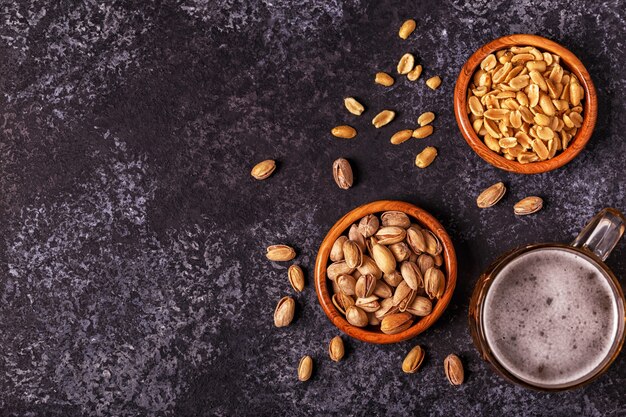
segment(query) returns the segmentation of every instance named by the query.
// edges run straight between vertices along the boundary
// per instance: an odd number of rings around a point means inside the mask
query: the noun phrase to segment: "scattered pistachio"
[[[301,358],[298,367],[298,379],[303,382],[309,380],[312,374],[313,370],[313,361],[311,357],[306,355]]]
[[[274,172],[276,168],[276,164],[274,160],[269,159],[258,163],[252,168],[251,173],[252,177],[258,180],[263,180],[268,178]]]
[[[417,345],[408,353],[404,360],[402,364],[402,368],[403,372],[411,374],[416,372],[420,367],[424,359],[425,353],[421,346]]]

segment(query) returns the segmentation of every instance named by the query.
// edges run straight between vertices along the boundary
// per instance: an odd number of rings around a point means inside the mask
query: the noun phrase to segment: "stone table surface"
[[[577,391],[549,394],[529,391],[503,381],[482,361],[472,343],[467,326],[468,300],[479,273],[500,253],[521,244],[544,241],[570,242],[589,218],[606,205],[626,210],[626,183],[624,179],[626,4],[622,1],[403,1],[225,0],[36,2],[2,0],[0,10],[0,416],[44,416],[447,415],[593,416],[626,415],[626,363],[623,353],[603,377]],[[344,336],[348,352],[344,361],[332,364],[326,353],[327,342],[338,333],[321,310],[311,281],[317,246],[333,223],[352,207],[377,199],[402,199],[427,209],[447,227],[458,253],[459,277],[453,300],[442,318],[427,332],[410,341],[388,346],[368,345]],[[464,143],[453,117],[452,90],[461,65],[475,49],[498,36],[523,32],[543,35],[567,46],[589,68],[600,98],[598,123],[589,145],[573,162],[555,172],[533,176],[518,176],[488,166]],[[291,294],[284,265],[267,262],[263,248],[274,243],[294,244],[309,280],[305,291],[297,296],[297,318],[289,328],[274,329],[271,315],[278,298]],[[373,84],[373,73],[383,69],[393,73],[399,56],[411,50],[424,67],[424,76],[414,84],[401,79],[390,89]],[[433,136],[394,147],[387,141],[392,132],[413,124],[424,110],[437,113]],[[459,388],[451,387],[444,378],[441,361],[450,352],[458,353],[467,367],[467,382]],[[500,205],[480,212],[473,203],[481,188],[501,180],[510,188]],[[337,157],[347,157],[355,167],[356,185],[346,192],[334,185],[330,166]],[[416,342],[428,349],[427,358],[419,374],[403,375],[399,363]],[[541,195],[547,203],[538,215],[515,218],[511,206],[525,195]],[[269,157],[279,161],[275,174],[267,181],[255,181],[248,175],[253,164]],[[428,144],[439,148],[439,157],[429,169],[419,171],[413,164],[416,153]],[[317,367],[310,382],[298,383],[295,369],[302,354],[312,355]],[[331,138],[329,128],[344,122],[354,125],[360,133],[352,142]],[[626,245],[620,244],[607,263],[620,277],[626,277]],[[344,111],[342,97],[358,96],[369,108],[359,119]],[[376,131],[370,118],[383,107],[397,110],[395,122]],[[410,16],[418,21],[416,33],[404,42],[396,36],[400,23]],[[423,82],[438,73],[443,85],[433,92]]]

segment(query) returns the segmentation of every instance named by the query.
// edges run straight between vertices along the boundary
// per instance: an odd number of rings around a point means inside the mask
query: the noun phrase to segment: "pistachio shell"
[[[293,319],[295,311],[295,302],[293,298],[287,296],[278,301],[274,314],[274,323],[276,327],[284,327],[289,325]]]
[[[346,274],[351,274],[354,270],[354,268],[350,268],[345,261],[340,261],[330,264],[327,268],[327,275],[330,280],[336,280],[339,275]]]
[[[406,261],[401,264],[401,268],[400,272],[409,287],[414,290],[418,290],[419,288],[424,286],[423,282],[423,278],[420,269],[414,262]]]
[[[278,245],[272,245],[266,248],[266,257],[271,261],[275,261],[279,262],[284,261],[289,261],[293,259],[296,255],[295,251],[292,247],[285,245],[280,244]]]
[[[346,310],[351,306],[355,305],[354,299],[350,296],[346,295],[341,292],[336,292],[332,297],[332,301],[334,305],[342,314],[346,315]]]
[[[404,360],[402,364],[402,368],[403,372],[412,374],[418,370],[422,363],[424,359],[425,353],[421,346],[417,345],[408,353]]]
[[[421,317],[429,315],[432,311],[432,302],[427,298],[420,296],[416,296],[411,304],[407,307],[406,311],[416,316],[420,316]]]
[[[355,268],[361,265],[363,255],[362,250],[356,242],[350,240],[346,240],[343,245],[343,253],[345,261],[347,266],[351,268]]]
[[[404,228],[408,228],[411,222],[407,214],[403,212],[399,211],[387,211],[382,213],[381,217],[382,225],[385,226],[394,226]]]
[[[353,224],[349,230],[348,237],[351,241],[353,241],[357,243],[363,252],[366,248],[366,242],[365,238],[360,232],[357,224]]]
[[[477,198],[477,206],[480,208],[486,208],[494,206],[504,195],[506,191],[506,188],[502,182],[497,182],[499,183],[494,184],[483,191]]]
[[[417,264],[423,276],[430,267],[435,266],[435,262],[434,258],[430,255],[424,253],[419,256],[417,260]]]
[[[369,313],[377,311],[381,307],[377,296],[371,296],[364,298],[357,298],[355,305],[360,308],[364,311]]]
[[[368,297],[372,295],[377,284],[376,278],[370,274],[365,275],[361,275],[356,283],[355,290],[355,295],[359,298],[364,298]]]
[[[383,226],[376,232],[375,236],[379,244],[383,245],[387,245],[396,244],[402,242],[406,237],[406,231],[404,228],[396,226]]]
[[[304,277],[304,273],[302,269],[299,265],[294,264],[289,267],[288,272],[288,278],[291,285],[294,290],[299,293],[303,291],[305,284]]]
[[[526,215],[535,213],[539,211],[543,206],[543,201],[540,197],[532,196],[531,197],[527,197],[521,200],[515,204],[514,209],[514,213],[517,215]]]
[[[411,227],[407,231],[407,243],[410,247],[416,254],[420,254],[426,251],[427,248],[425,239],[421,230]]]
[[[372,294],[377,296],[381,298],[388,298],[393,296],[393,292],[390,286],[383,280],[377,280],[374,288]]]
[[[346,311],[346,320],[352,325],[359,327],[364,327],[368,325],[369,321],[368,317],[365,311],[358,307],[354,305],[349,307]]]
[[[274,160],[265,160],[260,162],[253,167],[251,171],[251,176],[258,180],[263,180],[268,178],[274,172],[276,168],[276,164]]]
[[[382,332],[386,334],[396,334],[401,332],[409,328],[413,321],[413,316],[409,313],[396,313],[387,315],[382,319],[380,327]]]
[[[298,367],[298,379],[303,382],[309,380],[312,374],[313,368],[313,361],[311,357],[306,355],[301,358]]]
[[[444,363],[444,371],[447,378],[451,384],[457,386],[462,384],[464,380],[464,371],[462,363],[459,357],[454,354],[450,354],[445,358]]]
[[[424,284],[426,293],[430,299],[441,298],[444,292],[445,288],[445,277],[442,271],[434,267],[430,267],[427,271],[424,277]]]
[[[345,351],[343,340],[340,336],[336,336],[330,341],[328,350],[330,358],[333,361],[338,362],[344,357]]]
[[[389,249],[385,246],[378,244],[372,245],[372,256],[377,265],[383,273],[390,273],[394,271],[396,267],[396,262],[395,258]]]
[[[334,243],[331,249],[330,256],[331,261],[336,262],[340,261],[344,259],[343,249],[343,245],[348,239],[348,237],[344,236],[340,236]]]
[[[355,295],[356,281],[352,275],[346,274],[342,274],[337,277],[336,281],[340,289],[344,294],[349,295]]]
[[[401,274],[397,271],[393,271],[393,272],[389,274],[384,274],[383,279],[388,285],[392,287],[397,287],[402,281],[403,283],[403,278]]]
[[[411,250],[405,242],[400,242],[388,246],[390,250],[395,258],[397,262],[401,262],[407,260],[411,254]]]
[[[378,230],[379,226],[379,219],[375,215],[369,214],[361,219],[358,225],[358,231],[366,238],[372,236]]]

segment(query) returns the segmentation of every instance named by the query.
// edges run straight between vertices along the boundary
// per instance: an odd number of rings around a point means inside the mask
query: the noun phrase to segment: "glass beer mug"
[[[626,219],[618,210],[607,208],[596,215],[571,244],[545,243],[523,246],[501,256],[480,276],[470,302],[469,319],[472,338],[483,358],[491,364],[499,374],[511,381],[526,387],[548,391],[556,391],[575,388],[589,382],[605,372],[618,355],[624,342],[625,313],[623,292],[617,279],[604,262],[623,235]]]

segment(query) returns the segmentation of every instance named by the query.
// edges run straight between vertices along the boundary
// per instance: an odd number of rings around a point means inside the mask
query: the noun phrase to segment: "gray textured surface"
[[[600,380],[578,391],[559,394],[533,393],[503,382],[481,361],[470,340],[466,319],[469,296],[478,274],[497,254],[519,244],[546,240],[569,241],[594,213],[606,205],[626,209],[624,171],[625,5],[623,1],[519,1],[508,4],[490,1],[358,2],[195,0],[153,2],[0,2],[0,237],[0,415],[329,415],[335,413],[349,415],[626,415],[624,354]],[[390,197],[416,203],[433,213],[450,232],[458,252],[460,271],[456,293],[445,315],[429,332],[408,343],[376,347],[347,339],[347,359],[337,365],[326,359],[326,343],[337,333],[318,306],[310,276],[317,248],[326,231],[342,214],[360,203]],[[554,173],[525,177],[500,172],[480,160],[462,141],[453,117],[451,96],[458,69],[474,49],[495,37],[516,32],[538,33],[566,45],[584,62],[595,80],[599,98],[599,122],[590,144],[576,160]],[[290,292],[285,267],[264,260],[264,246],[279,242],[294,244],[309,275],[307,290],[297,297],[299,311],[293,326],[275,330],[271,318],[276,300]],[[398,58],[407,50],[415,53],[427,76],[441,74],[444,85],[437,91],[401,80],[388,90],[371,83],[376,70],[393,71]],[[438,114],[434,136],[392,148],[387,137],[429,109]],[[459,353],[467,367],[467,384],[452,389],[442,376],[441,361],[451,351]],[[503,179],[511,191],[496,208],[478,212],[473,202],[480,189]],[[331,179],[331,161],[342,156],[354,162],[357,179],[354,189],[340,191]],[[415,342],[427,347],[428,357],[421,373],[409,376],[400,371],[401,358]],[[529,193],[544,196],[547,206],[539,215],[516,219],[511,212],[512,203]],[[280,162],[274,177],[258,183],[248,176],[253,162],[272,157]],[[414,156],[426,143],[438,147],[441,156],[425,172],[413,167]],[[303,353],[316,360],[316,373],[306,385],[296,382],[295,366]],[[397,121],[377,132],[369,122],[377,110],[387,107],[398,111]],[[361,98],[369,109],[360,120],[346,113],[340,100],[348,94]],[[333,140],[329,128],[347,121],[361,132],[355,141]],[[404,43],[395,35],[400,22],[409,16],[418,19],[417,33]],[[619,276],[626,276],[625,244],[621,244],[608,263]]]

